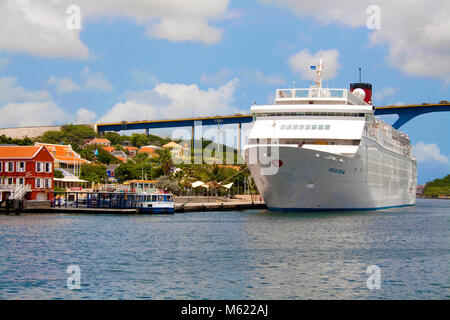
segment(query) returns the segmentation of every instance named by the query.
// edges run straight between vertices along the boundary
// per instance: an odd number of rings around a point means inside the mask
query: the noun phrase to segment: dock
[[[257,209],[265,209],[266,207],[265,203],[260,201],[256,202],[246,201],[232,201],[228,202],[221,202],[209,203],[205,202],[199,203],[175,204],[175,213],[190,212],[218,211],[235,211]]]
[[[0,214],[14,215],[25,214],[97,214],[132,215],[141,214],[137,208],[117,207],[109,207],[101,206],[97,207],[97,202],[94,207],[80,206],[68,206],[64,205],[56,206],[52,206],[50,201],[25,201],[20,208],[14,207],[12,201],[10,208],[6,211],[6,204],[0,205]],[[262,201],[253,201],[250,199],[232,199],[221,197],[179,197],[175,199],[175,213],[201,212],[222,211],[238,211],[245,210],[266,209],[266,204]]]

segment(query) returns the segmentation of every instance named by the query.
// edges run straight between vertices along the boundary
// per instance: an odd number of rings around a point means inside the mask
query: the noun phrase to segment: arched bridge
[[[102,133],[109,131],[136,130],[145,129],[148,136],[150,129],[170,128],[181,127],[192,127],[192,140],[194,140],[194,127],[199,124],[204,126],[211,125],[239,124],[239,148],[241,144],[241,127],[242,123],[251,123],[253,119],[252,115],[247,115],[235,114],[237,115],[229,116],[203,117],[182,119],[163,120],[143,121],[136,121],[132,122],[126,121],[113,123],[95,124],[97,132]],[[450,102],[444,101],[439,104],[405,105],[403,106],[397,106],[375,107],[375,115],[387,115],[396,114],[400,117],[393,125],[394,129],[398,129],[403,125],[415,117],[424,114],[434,112],[450,111]]]
[[[396,129],[398,129],[406,123],[412,119],[420,115],[433,112],[437,112],[450,111],[450,103],[446,101],[445,102],[438,104],[407,105],[403,106],[396,106],[376,107],[375,111],[375,115],[386,115],[397,114],[399,117],[396,122],[392,126]]]
[[[192,127],[197,124],[200,123],[205,126],[210,125],[218,125],[250,123],[254,120],[251,115],[246,115],[236,114],[238,115],[228,116],[204,117],[181,119],[164,120],[142,121],[135,121],[133,122],[127,121],[112,123],[96,124],[96,130],[100,133],[108,131],[137,130],[144,129],[148,132],[149,129],[171,128],[178,127]],[[397,106],[375,107],[375,115],[387,115],[396,114],[400,117],[392,126],[397,129],[415,117],[424,114],[434,112],[450,111],[450,103],[446,101],[444,102],[446,103],[434,104],[411,105]]]

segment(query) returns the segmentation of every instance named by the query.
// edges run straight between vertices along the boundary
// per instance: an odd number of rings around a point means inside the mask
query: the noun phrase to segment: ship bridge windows
[[[256,112],[258,113],[253,113],[253,116],[257,118],[276,117],[291,117],[295,116],[297,117],[306,116],[323,117],[321,116],[332,117],[366,117],[365,113],[338,112],[265,112]]]
[[[329,130],[331,129],[331,125],[327,124],[327,125],[320,124],[316,125],[317,124],[311,125],[312,124],[302,125],[296,125],[284,124],[280,126],[280,130]]]

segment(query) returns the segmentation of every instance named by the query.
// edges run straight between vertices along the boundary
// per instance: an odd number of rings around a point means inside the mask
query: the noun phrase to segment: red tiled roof
[[[40,146],[0,146],[0,158],[5,159],[29,159],[33,158],[42,147]]]
[[[124,158],[120,156],[115,156],[116,158],[125,163],[127,162],[127,159]]]
[[[93,144],[100,143],[105,143],[110,144],[110,141],[107,139],[94,139],[90,142]]]
[[[110,153],[115,150],[115,148],[111,146],[107,147],[103,147],[103,149]]]
[[[151,156],[157,156],[157,154],[154,148],[148,147],[143,147],[139,149],[139,153],[145,153],[150,155]]]
[[[57,161],[68,164],[81,164],[85,163],[87,164],[91,162],[81,158],[79,154],[73,151],[70,145],[64,145],[48,144],[36,142],[35,146],[45,146],[54,159]]]

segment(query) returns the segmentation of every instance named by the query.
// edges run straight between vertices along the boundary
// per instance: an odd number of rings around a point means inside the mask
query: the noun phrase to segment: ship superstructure
[[[274,105],[256,105],[251,107],[254,123],[248,139],[248,144],[244,149],[246,161],[257,187],[268,207],[275,210],[348,209],[373,209],[414,204],[416,191],[416,163],[408,136],[374,117],[374,109],[372,105],[372,85],[363,83],[351,84],[351,90],[322,88],[323,58],[320,63],[312,68],[316,70],[315,84],[306,89],[277,89]]]

